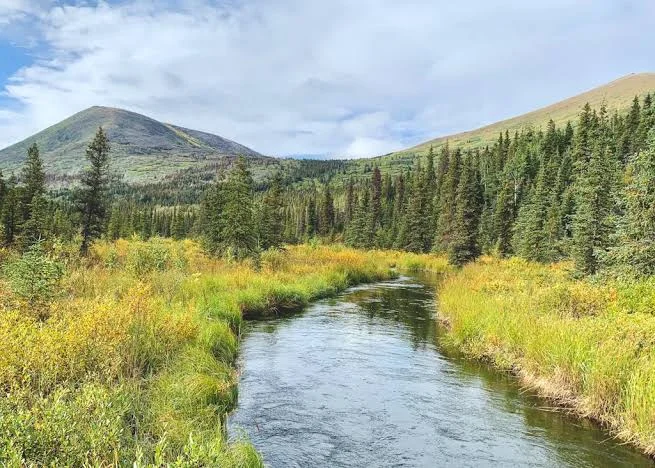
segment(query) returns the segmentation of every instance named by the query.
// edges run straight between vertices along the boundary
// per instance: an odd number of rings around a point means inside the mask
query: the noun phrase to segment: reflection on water
[[[428,279],[402,278],[398,280],[353,288],[336,299],[322,301],[295,315],[266,321],[250,322],[242,343],[240,361],[239,406],[230,418],[229,427],[233,437],[245,432],[271,467],[360,466],[529,466],[652,466],[650,460],[628,447],[619,445],[590,424],[544,408],[545,402],[523,393],[511,377],[444,351],[440,345],[440,330],[435,319],[434,291]]]

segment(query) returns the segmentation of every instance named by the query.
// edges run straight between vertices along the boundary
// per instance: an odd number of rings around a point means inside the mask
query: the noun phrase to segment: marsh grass
[[[395,252],[360,252],[338,246],[300,246],[263,253],[258,269],[247,263],[231,263],[205,256],[196,242],[155,239],[146,242],[135,240],[97,243],[92,247],[89,260],[77,258],[64,247],[66,270],[58,296],[48,304],[49,316],[43,321],[15,306],[12,300],[0,301],[0,454],[0,465],[109,466],[261,466],[262,460],[247,440],[227,441],[224,429],[225,416],[237,402],[237,373],[235,367],[242,317],[277,313],[335,293],[355,283],[389,278],[395,274],[391,266],[418,265],[445,268],[444,260]],[[9,287],[0,277],[0,297],[11,297]]]
[[[488,360],[496,366],[516,372],[525,384],[573,409],[583,416],[592,418],[604,424],[617,436],[638,446],[651,455],[655,454],[655,309],[648,306],[655,300],[655,290],[651,279],[628,282],[613,280],[576,280],[571,278],[569,265],[565,263],[548,266],[533,264],[517,259],[503,260],[485,258],[448,277],[439,290],[439,313],[449,326],[448,341],[471,356]]]

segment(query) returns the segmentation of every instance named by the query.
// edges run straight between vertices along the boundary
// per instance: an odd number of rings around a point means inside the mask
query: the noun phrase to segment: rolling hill
[[[634,96],[642,96],[650,92],[655,92],[655,73],[641,73],[627,75],[614,81],[553,104],[516,117],[504,120],[473,130],[451,135],[436,138],[407,149],[367,160],[353,160],[348,171],[355,173],[360,172],[362,168],[377,165],[397,170],[401,167],[408,167],[412,165],[415,156],[427,154],[431,146],[437,149],[448,142],[451,147],[460,148],[470,148],[483,147],[496,141],[500,132],[507,130],[512,134],[517,130],[528,127],[539,128],[544,128],[550,119],[554,120],[556,124],[562,125],[571,120],[574,124],[581,109],[587,102],[594,108],[599,108],[604,101],[610,110],[624,110],[631,106]]]
[[[184,169],[214,165],[224,157],[240,155],[259,160],[270,159],[238,143],[215,135],[160,122],[149,117],[125,110],[106,107],[95,106],[81,112],[18,143],[0,151],[0,168],[7,172],[18,171],[22,165],[29,146],[35,142],[39,145],[47,174],[52,179],[68,179],[77,176],[84,164],[85,149],[100,125],[106,130],[112,149],[112,165],[117,172],[124,173],[127,182],[155,181]]]

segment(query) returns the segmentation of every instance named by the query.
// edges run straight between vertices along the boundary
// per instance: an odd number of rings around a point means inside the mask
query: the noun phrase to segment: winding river
[[[621,445],[590,423],[578,420],[547,407],[548,403],[523,391],[512,377],[447,352],[440,344],[442,331],[436,321],[434,290],[428,278],[402,278],[397,280],[352,288],[334,299],[319,301],[300,313],[276,319],[249,322],[241,346],[238,409],[231,415],[228,426],[231,436],[247,435],[271,467],[493,466],[653,466],[650,460],[629,447]]]

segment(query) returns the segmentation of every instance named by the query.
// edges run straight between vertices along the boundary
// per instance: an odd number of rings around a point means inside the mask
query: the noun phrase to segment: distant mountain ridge
[[[393,174],[412,167],[417,157],[427,155],[431,146],[438,153],[439,148],[448,143],[451,148],[469,149],[482,148],[497,141],[500,132],[508,131],[512,137],[514,132],[529,127],[536,129],[545,129],[550,118],[560,127],[569,120],[575,125],[583,106],[588,102],[592,108],[598,109],[604,101],[609,110],[625,111],[630,107],[635,96],[642,97],[649,93],[655,93],[655,73],[633,73],[625,76],[598,87],[547,106],[513,118],[507,119],[473,130],[439,137],[403,150],[367,159],[350,160],[346,174],[356,176],[364,173],[372,167],[377,166]]]
[[[85,150],[100,125],[106,131],[112,149],[111,156],[114,169],[125,174],[126,181],[156,180],[183,169],[214,163],[224,157],[240,155],[250,158],[265,158],[261,154],[241,144],[219,136],[162,122],[137,113],[117,108],[95,106],[78,113],[20,142],[0,151],[0,168],[7,172],[18,171],[22,165],[29,146],[35,142],[39,146],[47,173],[52,177],[75,177],[84,165]]]
[[[447,141],[454,147],[481,147],[496,140],[500,131],[509,131],[511,135],[515,131],[529,126],[545,128],[548,120],[553,119],[557,125],[562,125],[569,121],[575,121],[583,106],[588,103],[594,108],[599,108],[604,101],[609,110],[625,110],[631,105],[634,97],[655,91],[655,73],[632,73],[582,93],[547,106],[509,119],[504,120],[473,130],[436,138],[399,152],[427,152],[430,146],[439,147]]]
[[[570,119],[574,124],[586,101],[595,109],[604,101],[610,110],[624,111],[630,106],[634,97],[655,91],[655,73],[640,73],[628,75],[601,86],[537,110],[470,131],[436,138],[410,148],[378,157],[343,161],[337,165],[325,161],[321,164],[320,155],[305,154],[293,156],[293,161],[268,157],[234,141],[216,135],[162,122],[137,113],[121,109],[95,106],[78,113],[59,123],[21,142],[0,151],[0,168],[6,173],[17,172],[25,159],[28,146],[35,142],[39,144],[48,175],[52,178],[75,179],[84,165],[85,149],[100,125],[106,130],[112,147],[112,166],[116,172],[125,174],[125,182],[159,182],[181,174],[206,180],[220,167],[238,155],[243,155],[251,160],[251,167],[257,180],[263,180],[273,171],[280,170],[296,181],[315,179],[332,179],[334,184],[341,186],[348,177],[365,177],[374,165],[393,174],[412,167],[417,157],[426,154],[431,146],[436,150],[447,142],[453,148],[474,148],[493,144],[501,131],[513,132],[527,127],[544,128],[550,118],[560,126]],[[300,161],[298,157],[317,161]]]

